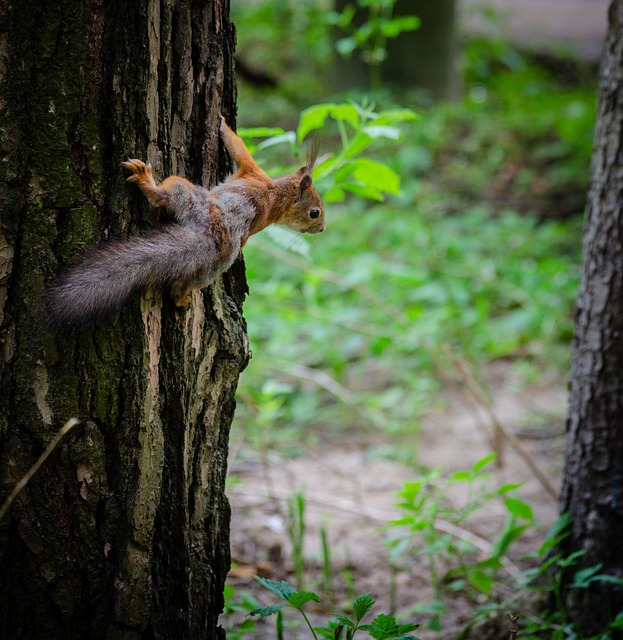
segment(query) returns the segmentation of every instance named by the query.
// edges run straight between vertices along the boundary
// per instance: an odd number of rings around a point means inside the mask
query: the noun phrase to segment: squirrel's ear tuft
[[[312,177],[310,172],[306,171],[301,178],[299,185],[299,190],[301,195],[311,186],[312,182]]]
[[[311,173],[316,162],[319,153],[320,145],[318,139],[314,138],[311,143],[308,149],[306,162],[306,166],[309,172]]]

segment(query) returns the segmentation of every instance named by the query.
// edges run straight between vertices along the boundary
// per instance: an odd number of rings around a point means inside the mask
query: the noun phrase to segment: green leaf
[[[472,470],[475,473],[477,473],[484,469],[487,466],[496,460],[498,454],[492,453],[484,457],[479,460],[473,465]]]
[[[280,128],[259,127],[255,128],[238,128],[237,133],[242,139],[248,138],[267,137],[271,137],[278,136],[285,133],[284,129]]]
[[[281,603],[263,607],[259,607],[252,610],[248,615],[252,616],[256,616],[265,617],[276,614],[278,612],[283,608],[287,606],[287,604]]]
[[[355,622],[351,620],[348,616],[338,613],[336,613],[332,615],[334,615],[337,622],[338,622],[342,625],[347,626],[350,628],[354,628],[356,626]]]
[[[468,482],[472,480],[473,476],[471,471],[458,471],[451,474],[448,478],[448,482]]]
[[[394,38],[404,32],[416,30],[421,25],[421,20],[415,16],[400,16],[384,22],[381,27],[382,34],[388,38]]]
[[[376,640],[387,640],[395,637],[399,632],[399,628],[394,616],[389,616],[384,614],[380,614],[368,625],[361,625],[360,628],[368,631],[369,634]]]
[[[469,571],[468,578],[473,586],[483,593],[487,594],[491,591],[493,582],[493,578],[491,575],[481,570]]]
[[[385,138],[393,140],[399,140],[401,133],[398,128],[387,125],[377,125],[375,124],[367,126],[362,129],[363,132],[373,139],[381,138]]]
[[[369,187],[353,183],[343,183],[341,186],[346,190],[354,194],[358,197],[365,199],[372,200],[379,202],[383,202],[384,200],[383,194],[377,190]]]
[[[302,141],[309,132],[321,128],[324,124],[330,112],[333,105],[331,104],[320,104],[318,105],[314,105],[304,110],[301,114],[297,131],[297,137],[299,141]]]
[[[289,598],[297,591],[286,581],[276,581],[254,576],[256,580],[275,595],[289,603]]]
[[[335,180],[337,184],[350,178],[355,179],[359,184],[379,193],[388,193],[396,195],[400,193],[400,178],[397,173],[387,166],[377,161],[366,158],[359,158],[349,162],[335,173]]]
[[[374,604],[375,600],[370,593],[366,593],[358,596],[354,599],[353,604],[353,612],[358,623],[367,613],[368,613]]]
[[[494,543],[492,553],[493,557],[498,558],[505,555],[510,545],[519,538],[523,531],[527,529],[529,525],[514,526],[514,516],[510,516],[503,531]]]
[[[513,491],[523,486],[523,483],[509,483],[503,485],[499,487],[495,490],[495,495],[501,496],[508,492]]]
[[[310,601],[319,602],[319,596],[313,592],[302,591],[293,593],[288,599],[288,601],[294,608],[299,608],[306,603]]]
[[[258,144],[257,147],[259,149],[267,148],[281,144],[285,143],[292,144],[296,143],[296,133],[293,131],[288,131],[281,134],[272,136]]]
[[[337,203],[345,201],[345,194],[344,190],[338,187],[333,186],[323,193],[323,201],[330,203]]]
[[[516,498],[507,497],[504,501],[509,512],[516,517],[526,520],[533,521],[534,517],[533,511],[530,505]]]
[[[386,125],[400,122],[411,121],[420,117],[415,112],[409,109],[400,108],[398,109],[392,109],[381,112],[374,120],[374,125]]]

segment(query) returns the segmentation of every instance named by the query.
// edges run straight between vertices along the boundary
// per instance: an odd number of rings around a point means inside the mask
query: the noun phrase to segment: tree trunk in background
[[[623,190],[623,0],[614,0],[610,8],[609,30],[604,49],[600,79],[598,116],[590,184],[587,201],[584,243],[583,275],[577,303],[576,330],[571,378],[562,510],[569,512],[571,519],[570,537],[562,544],[566,551],[584,550],[581,566],[603,565],[601,572],[623,578],[623,546],[621,542],[623,523],[623,204],[621,197]],[[567,598],[572,618],[581,624],[585,636],[599,633],[623,607],[623,591],[612,584],[595,582],[590,587]]]
[[[395,7],[395,15],[417,15],[421,20],[421,27],[415,31],[402,33],[397,39],[388,41],[388,56],[382,68],[382,76],[385,81],[402,89],[422,88],[430,92],[434,100],[456,98],[458,93],[458,82],[456,64],[456,0],[399,0]]]
[[[458,89],[456,62],[456,0],[398,0],[394,8],[394,16],[415,15],[421,19],[421,25],[417,30],[403,33],[387,43],[387,58],[381,66],[381,76],[383,83],[387,83],[400,91],[415,89],[425,89],[436,99],[451,99],[457,97]],[[352,87],[370,89],[370,70],[355,52],[349,59],[335,53],[335,63],[332,67],[333,80],[336,90],[341,91]],[[358,9],[352,22],[358,25],[364,24],[368,12]],[[341,11],[355,0],[336,0],[336,8]],[[341,37],[343,33],[336,33],[336,37]]]
[[[131,303],[118,317],[70,338],[55,340],[44,328],[42,294],[58,271],[99,240],[138,232],[151,224],[145,199],[133,185],[126,185],[120,162],[130,156],[150,160],[159,178],[174,172],[210,186],[224,173],[224,155],[218,153],[219,113],[233,120],[235,95],[232,66],[234,42],[228,0],[61,0],[0,2],[0,503],[71,415],[84,419],[60,445],[20,495],[0,525],[0,637],[9,639],[135,638],[224,638],[216,623],[222,607],[222,588],[229,565],[229,509],[224,493],[228,436],[238,375],[249,357],[241,308],[247,285],[240,262],[186,310],[176,310],[168,296],[155,292]]]

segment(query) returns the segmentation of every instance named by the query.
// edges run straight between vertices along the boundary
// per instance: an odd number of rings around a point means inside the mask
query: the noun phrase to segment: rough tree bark
[[[246,289],[243,267],[238,264],[203,295],[195,294],[189,310],[179,310],[157,290],[134,302],[116,318],[71,338],[55,340],[44,327],[42,294],[60,268],[75,261],[80,252],[100,240],[136,233],[154,223],[139,190],[127,187],[120,162],[130,156],[149,160],[160,177],[174,172],[206,185],[213,184],[225,169],[217,132],[220,112],[233,120],[235,95],[232,66],[234,42],[228,0],[24,0],[0,5],[0,502],[8,494],[69,416],[83,418],[24,490],[0,525],[0,638],[224,638],[217,622],[229,559],[229,513],[224,491],[228,434],[238,376],[249,357],[241,305]]]
[[[570,535],[563,545],[567,551],[583,550],[582,565],[588,567],[602,564],[601,573],[623,578],[623,546],[621,542],[623,527],[623,180],[623,0],[613,0],[609,13],[609,29],[604,50],[600,75],[597,124],[589,190],[587,199],[582,280],[577,300],[576,331],[571,377],[565,470],[561,506],[571,517]],[[567,599],[571,615],[587,635],[601,632],[623,607],[623,589],[597,582]]]

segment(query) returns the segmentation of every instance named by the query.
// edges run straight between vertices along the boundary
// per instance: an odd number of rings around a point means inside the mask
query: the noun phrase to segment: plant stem
[[[302,608],[298,608],[309,628],[315,640],[319,640],[312,625],[306,614],[303,610]]]

